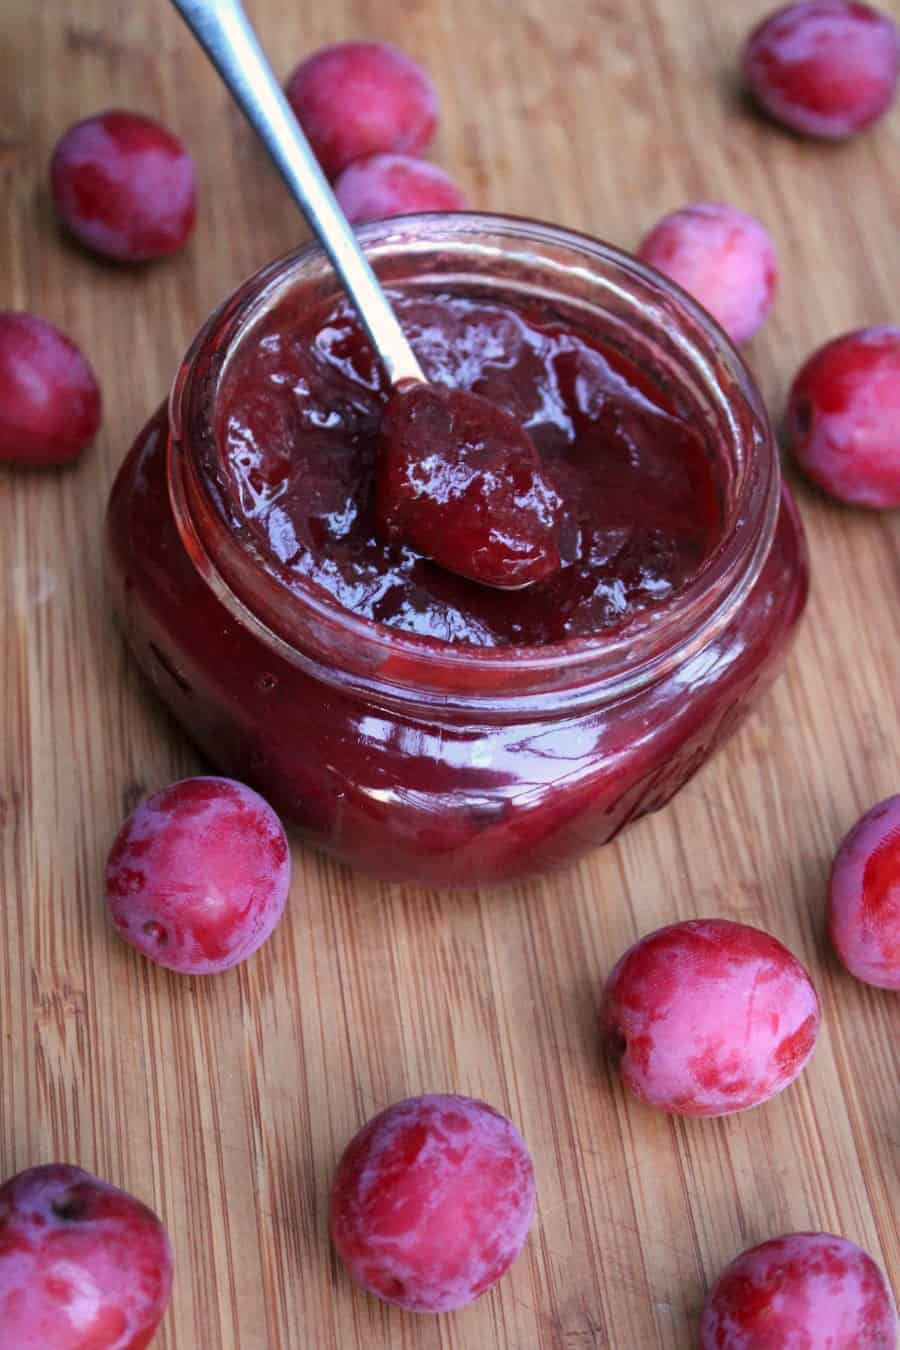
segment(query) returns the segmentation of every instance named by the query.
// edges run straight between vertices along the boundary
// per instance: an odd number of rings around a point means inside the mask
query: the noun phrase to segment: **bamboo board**
[[[135,433],[165,392],[179,357],[210,308],[257,266],[296,243],[299,229],[280,182],[174,14],[161,0],[4,0],[0,8],[0,306],[29,308],[60,324],[83,344],[103,380],[106,420],[97,446],[73,472],[35,476],[0,469],[0,699],[4,727],[0,753],[0,1173],[51,1160],[75,1161],[142,1195],[166,1218],[178,1255],[174,1302],[157,1342],[162,1350],[689,1350],[706,1286],[742,1247],[784,1230],[820,1227],[848,1235],[900,1276],[900,1004],[851,980],[831,957],[823,934],[823,887],[833,848],[861,810],[900,787],[900,519],[839,510],[799,484],[815,576],[810,610],[787,672],[736,740],[664,812],[629,829],[616,844],[550,879],[497,891],[452,896],[379,886],[297,846],[290,912],[268,946],[247,967],[214,980],[179,980],[135,957],[105,926],[100,879],[107,848],[123,816],[144,794],[200,765],[129,663],[107,609],[100,524],[110,483]],[[900,322],[900,107],[875,132],[841,148],[801,142],[751,117],[735,89],[734,53],[763,2],[569,0],[564,6],[529,0],[251,0],[250,11],[281,72],[322,42],[371,35],[399,42],[431,68],[443,98],[443,126],[434,152],[480,207],[555,220],[630,247],[661,212],[692,198],[722,198],[759,214],[773,230],[783,261],[778,308],[747,354],[776,413],[797,363],[825,337],[862,324]],[[353,1290],[328,1247],[327,1191],[336,1156],[364,1119],[393,1100],[435,1089],[487,1098],[518,1121],[536,1159],[540,1211],[525,1253],[496,1291],[465,1312],[440,1319],[402,1315]],[[639,935],[674,919],[711,914],[757,923],[780,936],[811,968],[824,1004],[824,1030],[813,1063],[796,1086],[764,1109],[720,1122],[674,1121],[627,1100],[597,1056],[596,991],[618,954]],[[99,265],[60,238],[46,197],[46,165],[54,139],[73,120],[110,105],[158,114],[189,140],[201,173],[201,219],[191,247],[166,264],[134,270]]]

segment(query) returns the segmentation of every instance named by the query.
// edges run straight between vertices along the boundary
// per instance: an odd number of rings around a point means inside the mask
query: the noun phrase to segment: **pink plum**
[[[290,884],[290,854],[284,830],[275,812],[259,795],[241,783],[218,777],[197,777],[179,781],[146,799],[124,823],[111,849],[106,870],[106,894],[112,922],[124,939],[156,963],[190,975],[222,971],[251,956],[271,934],[283,912]]]
[[[354,223],[416,213],[462,210],[467,205],[462,192],[444,170],[433,164],[406,155],[392,154],[378,154],[352,163],[341,172],[334,185],[335,193],[348,219]]]
[[[800,1232],[772,1239],[742,1253],[723,1272],[707,1297],[701,1320],[700,1350],[897,1350],[897,1318],[893,1299],[883,1273],[869,1255],[846,1239],[818,1232]]]
[[[805,474],[827,493],[846,503],[876,508],[900,507],[900,327],[882,326],[856,330],[833,339],[814,352],[795,377],[788,399],[787,428],[792,454]]]
[[[128,111],[110,110],[76,123],[58,141],[51,161],[51,190],[59,219],[80,243],[97,253],[118,261],[140,262],[171,254],[184,244],[194,227],[196,212],[196,193],[193,161],[181,141],[171,132],[149,117]]]
[[[900,67],[900,34],[891,17],[855,0],[802,0],[773,12],[749,35],[743,55],[743,72],[748,87],[761,108],[788,128],[807,135],[835,139],[844,138],[864,129],[884,114],[894,98]]]
[[[844,839],[834,860],[830,878],[828,908],[829,930],[834,947],[846,968],[860,980],[879,988],[900,990],[900,799],[899,795],[882,801],[865,814]]]
[[[136,1198],[78,1168],[62,1164],[37,1167],[18,1174],[0,1187],[0,1344],[8,1350],[142,1350],[149,1345],[166,1309],[172,1288],[173,1260],[167,1232],[156,1215]]]
[[[532,1220],[535,1197],[534,1172],[526,1145],[511,1122],[483,1103],[458,1096],[434,1095],[411,1099],[395,1105],[370,1121],[348,1146],[338,1165],[331,1193],[331,1226],[334,1244],[353,1278],[365,1289],[388,1302],[416,1312],[442,1312],[465,1306],[497,1282],[522,1249]]]
[[[780,942],[757,928],[720,919],[680,922],[650,934],[631,947],[614,967],[603,992],[600,1020],[604,1039],[626,1085],[642,1101],[674,1113],[695,1116],[724,1115],[758,1105],[787,1087],[799,1074],[812,1054],[820,1022],[817,996],[806,970]]]
[[[81,350],[55,326],[29,313],[14,311],[0,311],[0,460],[31,466],[58,465],[74,461],[93,440],[100,424],[101,397],[96,378]]]
[[[333,179],[352,162],[379,153],[418,154],[430,143],[436,129],[438,108],[436,92],[425,71],[403,52],[388,43],[372,41],[349,41],[325,47],[303,61],[287,81],[286,95],[325,173]]]
[[[752,337],[765,320],[773,304],[778,276],[777,257],[771,237],[757,218],[721,203],[697,203],[681,208],[664,217],[641,242],[636,256],[674,280],[713,316],[734,342],[742,342]]]

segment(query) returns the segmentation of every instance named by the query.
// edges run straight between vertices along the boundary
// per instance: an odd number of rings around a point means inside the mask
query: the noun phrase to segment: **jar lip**
[[[225,539],[228,523],[219,515],[222,550],[210,548],[208,530],[200,530],[185,489],[185,428],[193,445],[199,435],[215,447],[213,412],[219,379],[229,355],[244,332],[291,276],[300,281],[305,266],[325,260],[323,250],[314,240],[261,267],[215,310],[192,343],[176,376],[170,398],[169,480],[176,520],[189,553],[214,583],[220,599],[246,622],[248,607],[234,593],[219,562],[227,552],[235,562],[237,551],[283,595],[300,616],[333,633],[344,650],[356,642],[383,656],[367,668],[416,673],[397,680],[418,690],[449,688],[490,689],[504,672],[515,672],[516,688],[570,687],[577,680],[628,693],[707,642],[731,617],[758,576],[774,533],[780,493],[780,463],[762,397],[741,355],[714,319],[674,282],[618,248],[580,232],[518,216],[472,212],[447,212],[398,217],[357,227],[357,236],[368,251],[478,251],[478,236],[502,239],[504,256],[515,259],[517,247],[551,246],[568,254],[567,262],[531,255],[531,264],[548,270],[582,268],[587,279],[599,280],[599,265],[614,269],[622,279],[654,288],[666,302],[682,331],[684,348],[716,388],[713,370],[725,371],[750,411],[754,434],[751,450],[758,473],[749,474],[749,452],[735,495],[729,528],[695,575],[674,596],[639,613],[623,627],[537,647],[523,645],[488,647],[443,641],[392,627],[353,613],[322,589],[300,579],[289,589],[243,544]],[[294,644],[291,633],[255,617],[254,628],[283,653]],[[206,525],[217,513],[208,484],[198,472],[191,472],[194,505],[198,488],[207,498]],[[710,588],[725,575],[734,577],[718,604],[710,604]],[[728,413],[736,440],[741,433]],[[466,672],[461,682],[452,671]]]

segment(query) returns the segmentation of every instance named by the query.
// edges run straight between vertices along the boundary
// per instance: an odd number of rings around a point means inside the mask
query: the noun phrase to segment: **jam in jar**
[[[741,360],[713,322],[670,282],[609,247],[547,226],[483,216],[445,215],[371,224],[360,235],[430,381],[481,395],[514,416],[534,441],[553,502],[559,567],[521,590],[496,589],[447,569],[381,529],[377,509],[382,422],[390,391],[321,251],[311,246],[252,277],[205,325],[178,374],[170,402],[144,429],[119,474],[109,506],[108,537],[116,609],[138,660],[187,731],[218,767],[254,785],[316,845],[377,876],[442,885],[487,884],[547,868],[609,839],[629,819],[663,804],[708,757],[775,672],[806,600],[807,568],[800,518],[780,479],[777,455],[761,400]]]

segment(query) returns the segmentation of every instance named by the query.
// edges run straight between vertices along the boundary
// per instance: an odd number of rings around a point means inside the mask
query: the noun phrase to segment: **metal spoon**
[[[172,0],[219,73],[230,92],[265,145],[300,208],[334,266],[356,310],[391,385],[407,380],[424,381],[424,374],[377,279],[335,197],[267,61],[239,0]]]

